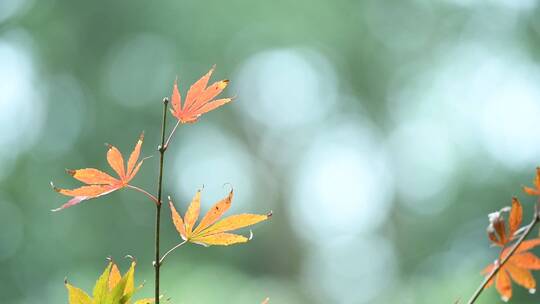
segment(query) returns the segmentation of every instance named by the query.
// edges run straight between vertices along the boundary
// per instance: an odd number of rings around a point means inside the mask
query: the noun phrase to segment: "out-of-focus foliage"
[[[269,296],[273,303],[449,303],[469,297],[482,279],[479,269],[497,257],[485,237],[486,214],[504,206],[540,163],[540,133],[537,129],[540,112],[540,9],[534,0],[468,0],[264,1],[161,1],[1,0],[0,5],[0,268],[0,303],[64,303],[67,297],[61,285],[66,275],[79,286],[93,286],[95,270],[102,268],[102,256],[137,255],[139,278],[152,281],[153,206],[139,192],[120,191],[57,213],[48,211],[64,201],[48,187],[50,179],[64,186],[72,181],[61,168],[106,167],[104,142],[128,150],[142,129],[146,134],[142,157],[155,155],[160,133],[161,102],[178,76],[182,92],[213,64],[217,64],[216,79],[232,79],[224,94],[239,97],[219,111],[208,113],[199,125],[182,125],[169,148],[165,168],[165,194],[174,197],[177,205],[186,205],[194,191],[204,185],[208,204],[222,196],[224,182],[235,186],[235,204],[230,212],[274,210],[273,222],[254,227],[255,238],[249,245],[226,248],[182,247],[162,270],[162,292],[181,303],[256,303]],[[133,181],[140,187],[153,190],[157,173],[157,157],[147,160]],[[512,299],[515,303],[537,303],[540,297],[517,288]],[[163,249],[176,245],[179,237],[171,224],[162,234]],[[488,290],[477,303],[493,303],[500,300],[495,290]],[[522,197],[524,209],[533,202]],[[140,294],[151,296],[151,290],[143,289]]]

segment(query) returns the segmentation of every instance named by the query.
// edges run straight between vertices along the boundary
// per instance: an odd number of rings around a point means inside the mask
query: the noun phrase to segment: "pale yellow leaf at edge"
[[[125,295],[133,294],[135,290],[134,285],[134,277],[136,262],[134,261],[132,261],[130,268],[126,274],[125,275],[127,278],[124,294]]]
[[[128,160],[127,166],[127,170],[126,175],[131,176],[136,164],[138,159],[139,159],[141,147],[144,139],[144,133],[141,133],[137,142]]]
[[[66,287],[68,291],[69,300],[69,304],[92,304],[92,301],[89,295],[84,292],[83,290],[69,284],[70,283],[65,283]]]
[[[111,269],[112,265],[111,261],[107,266],[102,274],[98,279],[93,289],[93,298],[94,303],[101,303],[105,300],[106,296],[108,293],[108,284],[109,276]]]

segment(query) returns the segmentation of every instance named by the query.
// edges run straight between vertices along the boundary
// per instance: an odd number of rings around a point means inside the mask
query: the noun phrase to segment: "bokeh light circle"
[[[393,194],[393,179],[384,147],[376,141],[377,137],[370,127],[352,122],[326,128],[325,132],[318,134],[311,145],[307,147],[304,154],[301,158],[297,171],[292,180],[293,194],[290,199],[291,209],[291,219],[295,221],[293,226],[299,235],[313,242],[317,242],[332,237],[337,234],[343,235],[373,231],[385,218],[389,210]]]

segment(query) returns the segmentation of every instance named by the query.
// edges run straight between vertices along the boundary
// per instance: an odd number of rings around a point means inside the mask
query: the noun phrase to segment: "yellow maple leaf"
[[[190,204],[183,218],[177,211],[169,196],[169,203],[172,215],[173,223],[183,240],[198,244],[205,246],[216,245],[225,245],[223,246],[246,242],[252,238],[228,232],[238,229],[253,225],[262,221],[266,220],[272,216],[271,212],[265,215],[253,214],[244,214],[234,215],[218,221],[223,214],[230,208],[233,196],[233,191],[231,190],[228,196],[217,202],[204,216],[196,228],[195,225],[200,213],[200,197],[201,191],[199,190],[195,195]]]

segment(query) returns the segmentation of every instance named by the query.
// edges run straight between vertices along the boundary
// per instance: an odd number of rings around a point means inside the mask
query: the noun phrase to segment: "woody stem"
[[[161,143],[158,149],[160,155],[159,170],[157,194],[156,215],[155,220],[155,257],[154,261],[155,277],[155,303],[159,304],[160,288],[160,223],[160,219],[162,200],[162,187],[164,158],[166,150],[165,140],[166,118],[167,110],[167,106],[169,101],[168,98],[163,98],[163,115],[162,122],[161,139]]]
[[[472,304],[476,301],[486,286],[494,277],[500,270],[504,265],[513,255],[521,244],[528,236],[536,225],[540,220],[539,207],[540,209],[540,200],[535,206],[534,215],[532,220],[523,234],[513,246],[507,255],[502,258],[495,266],[495,267],[491,272],[484,280],[467,303]]]

